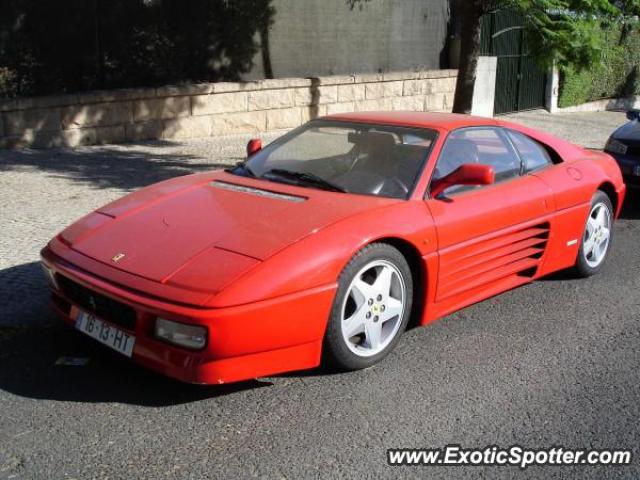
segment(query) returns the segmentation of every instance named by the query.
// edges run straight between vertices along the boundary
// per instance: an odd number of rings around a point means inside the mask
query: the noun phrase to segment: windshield
[[[241,175],[250,175],[273,181],[329,190],[394,198],[407,198],[414,186],[431,149],[437,133],[433,130],[318,120],[307,124],[282,137],[255,154],[244,164],[235,168],[232,172]]]

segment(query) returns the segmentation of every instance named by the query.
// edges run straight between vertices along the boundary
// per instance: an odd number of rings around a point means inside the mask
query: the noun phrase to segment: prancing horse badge
[[[123,258],[125,257],[125,254],[123,253],[119,253],[112,257],[112,261],[117,263],[118,262]]]

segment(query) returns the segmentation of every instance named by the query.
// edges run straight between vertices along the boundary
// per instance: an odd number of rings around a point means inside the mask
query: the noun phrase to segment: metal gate
[[[485,15],[482,20],[481,54],[486,55],[497,56],[496,88],[494,113],[499,114],[545,107],[546,72],[538,67],[534,59],[528,54],[524,30],[524,20],[519,14],[506,10],[499,10]]]

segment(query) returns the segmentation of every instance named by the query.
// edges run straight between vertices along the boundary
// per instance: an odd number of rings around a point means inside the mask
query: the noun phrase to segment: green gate
[[[522,17],[518,14],[507,10],[499,10],[485,15],[482,20],[481,55],[497,56],[497,65],[495,103],[494,114],[500,114],[545,107],[546,72],[539,68],[534,60],[527,51]]]

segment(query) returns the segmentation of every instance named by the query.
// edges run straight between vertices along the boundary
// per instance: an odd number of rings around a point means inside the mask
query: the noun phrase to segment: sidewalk
[[[627,122],[625,112],[590,112],[550,114],[542,109],[505,115],[497,118],[522,124],[532,128],[547,132],[569,141],[588,148],[602,149],[611,133],[618,127]]]

